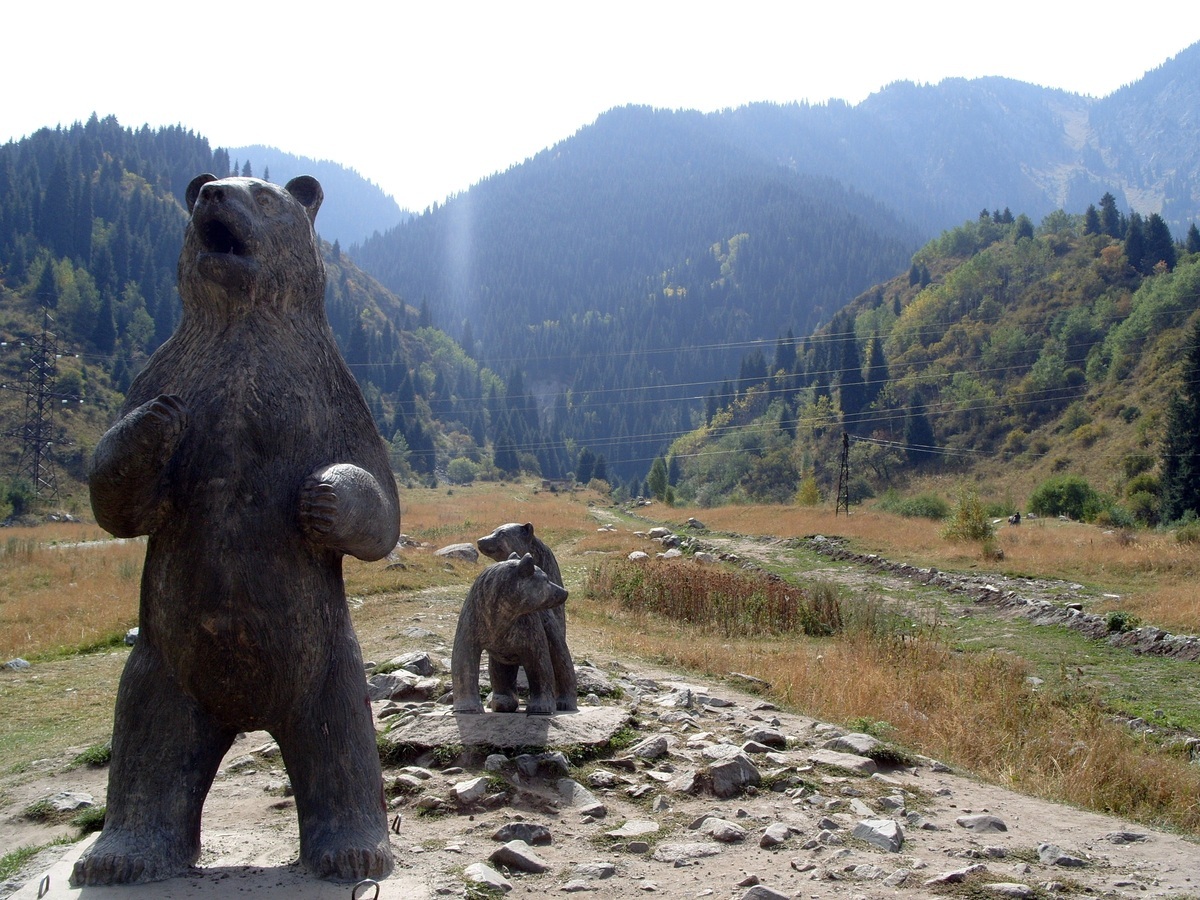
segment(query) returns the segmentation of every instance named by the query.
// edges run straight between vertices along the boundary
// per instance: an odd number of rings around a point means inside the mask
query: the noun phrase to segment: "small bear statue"
[[[553,610],[565,603],[568,593],[564,587],[551,581],[543,570],[536,566],[530,554],[489,565],[475,580],[463,604],[454,639],[451,663],[455,713],[483,714],[479,682],[481,655],[485,650],[489,657],[492,694],[490,705],[494,712],[516,712],[518,705],[516,685],[518,668],[524,667],[529,683],[528,715],[552,715],[556,709],[554,672],[551,662],[546,620],[554,621]]]
[[[530,554],[538,567],[542,569],[553,583],[563,585],[562,575],[554,553],[535,533],[533,524],[506,523],[496,528],[492,533],[477,540],[477,546],[482,554],[496,561],[505,560],[515,553],[519,557]],[[577,677],[567,641],[565,604],[552,608],[553,622],[545,622],[555,683],[556,710],[561,711],[575,711],[578,707]],[[489,675],[495,683],[494,665],[489,655]]]

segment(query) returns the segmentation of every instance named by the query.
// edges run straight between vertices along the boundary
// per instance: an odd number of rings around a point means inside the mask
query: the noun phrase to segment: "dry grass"
[[[730,638],[727,628],[669,620],[629,606],[627,596],[603,592],[613,579],[596,573],[588,582],[600,588],[574,608],[607,645],[619,650],[716,675],[739,671],[764,679],[777,701],[830,721],[847,722],[864,718],[888,724],[897,743],[965,768],[985,778],[1041,797],[1076,803],[1146,823],[1200,833],[1200,771],[1183,759],[1166,754],[1109,720],[1097,700],[1086,693],[1054,694],[1039,691],[1027,684],[1024,664],[1004,654],[960,654],[931,636],[897,628],[881,632],[879,617],[864,619],[870,627],[849,626],[831,637],[815,639],[794,632],[784,640],[763,636],[768,630],[751,625],[745,630],[755,636]]]
[[[103,645],[118,639],[136,623],[139,585],[145,547],[142,541],[113,542],[94,525],[60,525],[5,529],[0,535],[0,654],[4,661],[15,656],[34,657]]]
[[[1018,527],[999,524],[996,545],[1004,552],[1003,560],[981,559],[974,547],[943,539],[940,524],[924,519],[902,517],[868,507],[835,517],[830,509],[783,506],[741,506],[709,509],[699,515],[709,528],[743,534],[795,537],[817,534],[848,537],[858,551],[878,553],[884,557],[947,570],[979,568],[1009,575],[1054,578],[1083,583],[1121,598],[1110,605],[1137,613],[1143,620],[1175,632],[1200,633],[1200,555],[1193,546],[1179,543],[1170,533],[1140,532],[1132,535],[1085,524],[1052,520],[1026,520]],[[670,509],[669,518],[681,528],[689,513]]]

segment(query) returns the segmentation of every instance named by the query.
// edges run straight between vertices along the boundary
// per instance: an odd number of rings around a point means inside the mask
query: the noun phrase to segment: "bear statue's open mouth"
[[[214,219],[205,223],[199,231],[199,235],[206,250],[215,253],[239,256],[246,255],[248,249],[246,243],[237,236],[225,223]]]

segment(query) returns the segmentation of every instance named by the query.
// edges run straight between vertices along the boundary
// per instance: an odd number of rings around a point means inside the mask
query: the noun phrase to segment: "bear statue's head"
[[[195,177],[187,188],[186,199],[190,216],[179,261],[179,289],[186,317],[190,314],[228,318],[267,308],[283,310],[323,309],[325,271],[313,225],[324,194],[318,181],[310,176],[298,176],[282,187],[257,179],[244,177],[217,178],[209,173]]]

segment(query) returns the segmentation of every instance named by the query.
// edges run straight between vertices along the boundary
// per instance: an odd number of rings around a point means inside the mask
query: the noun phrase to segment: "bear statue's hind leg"
[[[543,620],[555,684],[555,706],[558,711],[576,711],[578,707],[578,695],[577,678],[572,657],[567,644],[565,620],[561,606],[544,616]]]
[[[184,872],[198,860],[200,849],[200,821],[204,800],[221,761],[236,735],[216,726],[192,699],[183,693],[153,646],[141,640],[131,653],[120,682],[117,699],[105,823],[97,842],[75,865],[69,882],[74,886],[101,885],[158,881]]]
[[[382,776],[371,709],[357,643],[350,649],[344,649],[321,690],[305,698],[295,721],[275,733],[293,786],[300,828],[301,862],[312,874],[334,881],[350,881],[387,876],[393,867],[384,802]]]

